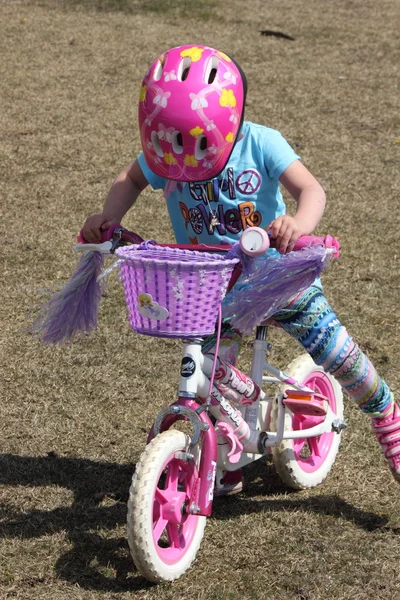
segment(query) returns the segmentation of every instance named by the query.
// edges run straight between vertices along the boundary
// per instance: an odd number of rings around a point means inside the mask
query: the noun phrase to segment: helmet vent
[[[175,154],[182,154],[183,150],[183,143],[182,134],[178,131],[174,131],[172,135],[172,147]]]
[[[207,149],[207,137],[203,135],[202,135],[197,138],[196,142],[195,153],[195,157],[197,160],[201,160],[205,157]]]
[[[153,147],[157,155],[163,159],[164,155],[157,132],[153,131],[151,133],[151,139]]]
[[[158,60],[153,75],[155,81],[159,81],[161,79],[165,62],[165,57],[163,54]]]
[[[209,84],[213,83],[217,74],[217,69],[219,64],[219,60],[217,56],[212,56],[208,61],[205,73],[204,79],[205,83]]]
[[[190,57],[184,57],[179,66],[177,75],[178,79],[178,80],[182,82],[186,80],[189,74],[191,63],[192,62]]]

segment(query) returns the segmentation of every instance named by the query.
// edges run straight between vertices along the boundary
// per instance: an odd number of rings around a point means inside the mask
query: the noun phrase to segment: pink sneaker
[[[223,472],[223,477],[220,484],[216,483],[214,491],[214,497],[219,497],[223,496],[232,495],[241,492],[243,488],[243,474],[241,469],[232,472],[226,471]]]
[[[390,469],[395,479],[400,483],[400,407],[394,402],[394,410],[389,416],[381,418],[372,418],[372,427],[375,433],[384,453]]]

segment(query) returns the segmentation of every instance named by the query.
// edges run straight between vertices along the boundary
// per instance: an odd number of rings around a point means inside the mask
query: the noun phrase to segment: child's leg
[[[335,377],[349,396],[355,401],[362,411],[372,417],[372,425],[395,477],[400,481],[400,410],[394,402],[393,397],[385,381],[380,378],[371,362],[349,335],[336,316],[321,290],[316,287],[312,287],[296,297],[286,306],[273,316],[273,321],[299,341],[317,364],[323,366],[325,370]]]

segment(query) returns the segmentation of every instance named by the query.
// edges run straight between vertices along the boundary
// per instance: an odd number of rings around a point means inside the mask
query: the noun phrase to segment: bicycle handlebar
[[[84,239],[81,231],[77,239],[79,246],[75,246],[75,250],[92,249],[107,253],[113,253],[118,246],[129,243],[134,244],[139,244],[143,242],[143,238],[136,233],[128,230],[118,224],[114,224],[107,231],[101,232],[101,244],[95,244],[87,243]],[[329,235],[324,237],[316,236],[301,236],[296,242],[292,251],[298,251],[310,246],[322,246],[329,249],[332,249],[334,258],[339,258],[340,245],[338,239]],[[203,252],[228,252],[233,247],[230,245],[196,244],[174,244],[157,244],[158,246]],[[275,240],[270,237],[270,247],[275,248]]]

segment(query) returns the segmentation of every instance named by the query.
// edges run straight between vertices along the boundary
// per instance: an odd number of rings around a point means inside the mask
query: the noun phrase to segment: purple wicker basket
[[[115,251],[121,260],[120,268],[129,315],[130,324],[133,330],[139,333],[158,337],[181,338],[203,337],[214,333],[219,306],[225,295],[234,266],[238,263],[238,259],[227,259],[222,255],[164,247],[144,243],[121,248]]]

